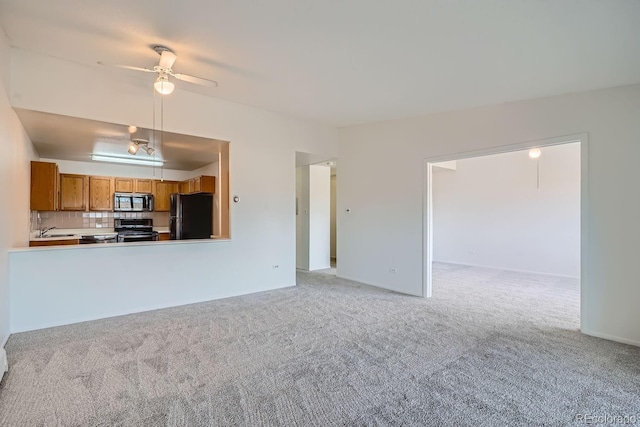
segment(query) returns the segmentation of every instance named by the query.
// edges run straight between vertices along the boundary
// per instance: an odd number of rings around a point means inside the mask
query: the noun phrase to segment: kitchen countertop
[[[91,235],[92,236],[98,235],[113,236],[117,235],[113,228],[100,228],[78,229],[56,229],[49,230],[45,235],[45,237],[37,237],[39,232],[37,231],[32,232],[30,236],[30,241],[47,241],[70,240],[74,240],[79,239],[83,236]]]
[[[60,229],[56,228],[51,230],[45,234],[45,237],[37,237],[38,231],[31,232],[30,237],[30,241],[51,241],[74,240],[79,239],[83,236],[94,236],[99,235],[110,236],[114,236],[118,234],[113,228],[94,228],[72,229]],[[169,233],[169,227],[154,227],[153,230],[159,233]],[[68,235],[66,236],[55,236],[57,235]]]

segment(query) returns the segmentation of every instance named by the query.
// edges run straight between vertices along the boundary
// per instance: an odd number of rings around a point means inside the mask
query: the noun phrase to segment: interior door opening
[[[584,308],[581,259],[586,243],[585,196],[587,192],[586,172],[587,158],[586,134],[573,137],[545,140],[425,160],[424,247],[424,276],[423,296],[430,297],[438,288],[433,286],[434,276],[452,274],[456,269],[459,273],[457,279],[476,268],[475,275],[491,274],[486,269],[502,270],[513,280],[528,280],[538,276],[537,283],[545,282],[544,275],[564,286],[573,279],[574,299],[578,311]]]

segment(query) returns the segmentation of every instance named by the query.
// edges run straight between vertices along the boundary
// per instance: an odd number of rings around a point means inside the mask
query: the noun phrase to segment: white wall
[[[309,270],[312,271],[322,269],[330,268],[330,167],[315,165],[309,167],[309,193],[310,197],[309,210]]]
[[[529,158],[527,150],[472,158],[457,161],[457,170],[442,170],[433,173],[433,261],[475,265],[576,277],[580,275],[580,147],[577,143],[542,148],[539,160],[540,186],[537,190],[536,160]]]
[[[423,252],[423,159],[456,155],[457,153],[588,132],[588,192],[581,218],[588,244],[582,255],[582,330],[586,333],[640,344],[640,311],[637,306],[640,299],[640,264],[637,258],[637,243],[640,239],[640,201],[633,189],[640,180],[640,169],[637,164],[640,157],[640,86],[625,87],[525,101],[345,128],[341,130],[340,163],[340,185],[338,189],[338,246],[340,254],[338,275],[406,293],[422,294]],[[395,275],[388,271],[392,265],[398,268]],[[344,214],[347,207],[352,213]]]
[[[169,244],[140,248],[106,247],[86,249],[14,251],[10,254],[11,314],[11,330],[18,331],[113,315],[295,285],[295,213],[293,208],[295,191],[295,151],[325,154],[330,158],[337,155],[337,130],[312,122],[177,89],[164,102],[164,130],[230,141],[230,194],[239,196],[241,201],[230,206],[232,240],[228,242]],[[129,73],[79,65],[18,49],[12,49],[12,103],[16,107],[122,124],[135,123],[148,129],[152,126],[152,79],[128,77]],[[134,255],[140,264],[153,266],[138,270],[126,269],[130,274],[123,276],[107,274],[127,266]],[[57,85],[47,84],[53,77]]]
[[[309,216],[309,165],[296,167],[296,201],[297,205],[296,216],[296,267],[303,270],[309,270],[309,227],[310,223]]]
[[[29,162],[33,159],[37,159],[37,155],[22,126],[10,106],[7,94],[7,86],[10,81],[9,44],[3,31],[0,27],[0,201],[0,268],[0,348],[4,345],[10,334],[10,299],[9,258],[8,249],[17,246],[24,246],[28,240],[29,226],[29,205],[30,171]]]
[[[336,226],[337,204],[337,175],[332,175],[330,183],[330,246],[330,257],[335,259],[337,252],[337,231]]]

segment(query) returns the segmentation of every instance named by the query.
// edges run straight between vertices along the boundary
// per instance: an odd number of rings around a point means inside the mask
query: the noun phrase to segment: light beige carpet
[[[439,264],[434,267],[434,297],[428,300],[396,294],[342,280],[328,274],[298,273],[298,287],[27,333],[12,335],[7,347],[11,369],[0,386],[0,426],[135,426],[284,425],[288,426],[381,425],[469,426],[522,425],[583,425],[580,415],[640,415],[640,349],[582,335],[578,331],[578,284],[576,280]]]

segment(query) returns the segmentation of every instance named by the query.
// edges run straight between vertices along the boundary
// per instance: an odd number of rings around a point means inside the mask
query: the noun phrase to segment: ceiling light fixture
[[[155,152],[155,148],[149,147],[149,141],[142,139],[133,139],[130,144],[128,148],[128,152],[133,155],[136,155],[139,149],[142,148],[150,157]]]
[[[119,156],[104,154],[92,154],[92,161],[98,161],[114,163],[118,163],[133,164],[143,166],[161,166],[165,163],[161,160],[157,160],[142,158],[135,158],[126,156]]]
[[[136,133],[138,129],[137,128],[137,127],[133,125],[129,125],[131,126],[128,126],[128,132],[131,134]]]
[[[174,90],[175,84],[170,81],[166,73],[160,73],[155,82],[154,85],[155,90],[159,93],[165,95],[171,94]]]
[[[536,159],[540,157],[541,155],[541,150],[538,148],[534,148],[530,150],[529,151],[529,157],[533,159]]]

